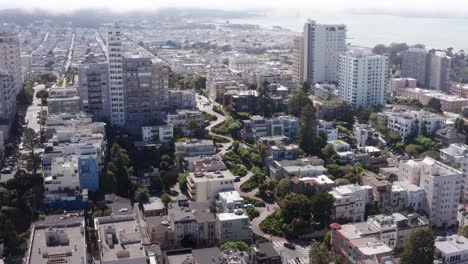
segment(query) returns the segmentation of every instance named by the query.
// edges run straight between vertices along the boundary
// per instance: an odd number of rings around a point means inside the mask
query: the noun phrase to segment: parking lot
[[[283,261],[284,264],[309,264],[309,255],[310,245],[308,246],[295,244],[295,249],[290,249],[285,247],[283,242],[273,242],[273,246],[280,255],[282,257]]]

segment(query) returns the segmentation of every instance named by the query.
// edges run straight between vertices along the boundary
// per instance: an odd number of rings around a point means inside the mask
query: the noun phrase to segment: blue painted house
[[[97,160],[95,156],[89,155],[87,156],[80,156],[78,160],[78,168],[80,185],[80,189],[88,189],[89,191],[96,192],[99,188],[99,169]]]

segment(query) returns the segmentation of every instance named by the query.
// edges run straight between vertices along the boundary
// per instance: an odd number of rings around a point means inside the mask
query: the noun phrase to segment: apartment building
[[[287,177],[292,177],[296,176],[301,177],[310,177],[322,175],[327,174],[327,170],[324,166],[324,161],[317,157],[309,157],[305,158],[301,158],[289,160],[275,160],[268,169],[271,177],[278,180]]]
[[[362,49],[354,49],[339,56],[338,69],[338,82],[339,98],[355,107],[365,107],[375,105],[384,105],[388,80],[388,58],[385,56],[373,54],[370,50]]]
[[[362,237],[358,234],[354,234],[355,230],[354,226],[350,225],[340,225],[336,223],[330,224],[331,234],[332,251],[333,251],[341,255],[347,259],[352,263],[360,264],[371,263],[384,263],[393,259],[392,255],[393,253],[393,249],[375,237]]]
[[[23,76],[21,66],[21,59],[20,42],[18,34],[4,31],[0,31],[0,70],[3,70],[3,74],[7,73],[14,77],[15,96],[20,93],[23,88]]]
[[[464,144],[459,143],[455,144],[451,144],[446,148],[440,150],[440,158],[445,161],[458,167],[463,173],[462,181],[461,196],[462,201],[468,201],[468,146]]]
[[[219,192],[223,191],[234,190],[234,181],[235,177],[228,169],[223,171],[205,172],[200,172],[190,173],[188,179],[188,189],[189,197],[193,200],[197,202],[207,202],[214,201]]]
[[[185,90],[169,90],[169,105],[174,109],[194,109],[196,106],[195,94],[193,91]]]
[[[218,195],[217,204],[218,212],[233,212],[238,209],[243,209],[244,207],[244,200],[237,191],[227,191],[225,192],[219,192]]]
[[[218,240],[221,244],[228,242],[243,241],[247,243],[247,244],[251,244],[252,242],[253,235],[248,215],[241,209],[237,209],[235,212],[221,213],[216,214],[216,232]]]
[[[415,48],[413,47],[403,52],[402,58],[401,71],[401,76],[405,78],[414,78],[414,79],[420,87],[424,87],[426,80],[427,55],[427,51],[423,48]]]
[[[293,81],[297,84],[301,84],[305,81],[304,78],[304,39],[302,35],[298,35],[300,36],[295,36],[293,40]]]
[[[109,73],[109,63],[88,63],[80,66],[78,70],[78,87],[80,98],[80,109],[84,112],[90,114],[98,120],[108,119],[110,116],[110,108]]]
[[[148,257],[145,251],[144,242],[142,235],[143,233],[141,227],[137,222],[134,215],[126,214],[128,215],[115,215],[104,217],[98,217],[94,219],[94,227],[97,231],[98,247],[99,252],[94,261],[105,264],[122,264],[126,263],[139,264],[146,264]]]
[[[327,141],[331,141],[338,140],[338,129],[334,127],[333,126],[330,122],[327,122],[323,120],[319,120],[317,127],[317,134],[321,133],[322,132],[326,135]]]
[[[468,239],[461,235],[454,234],[446,237],[437,237],[434,244],[435,248],[440,252],[442,259],[442,263],[466,263],[468,260]]]
[[[110,121],[113,126],[123,126],[125,123],[125,115],[126,111],[125,106],[125,95],[123,77],[123,53],[122,40],[123,36],[119,25],[115,25],[107,29],[107,38],[106,42],[107,46],[107,61],[109,64],[109,87]]]
[[[428,157],[421,160],[417,160],[401,161],[399,165],[399,181],[407,181],[421,187],[425,193],[425,197],[422,209],[429,217],[431,222],[431,227],[444,228],[448,228],[457,224],[457,218],[458,202],[460,198],[460,194],[462,189],[463,172]]]
[[[65,88],[49,88],[49,94],[47,99],[48,113],[51,114],[70,113],[72,114],[80,112],[80,97],[77,88],[73,87],[69,87]]]
[[[262,117],[262,116],[255,115],[250,117],[250,119],[244,121],[244,127],[241,133],[243,138],[246,140],[251,140],[255,142],[258,138],[262,137],[271,136],[280,136],[282,135],[287,137],[291,140],[295,139],[297,134],[298,128],[298,119],[294,117],[290,116],[284,116],[269,118]]]
[[[216,152],[216,148],[212,140],[205,140],[193,139],[187,142],[176,142],[175,145],[175,152],[179,152],[184,153],[184,156],[189,157],[203,155],[214,155]]]
[[[5,123],[11,124],[16,113],[16,80],[14,76],[4,70],[0,69],[0,120]],[[10,133],[6,133],[7,135]],[[1,41],[0,44],[1,46]]]
[[[174,131],[173,124],[169,123],[171,124],[155,126],[142,126],[141,128],[142,134],[142,138],[143,142],[147,143],[151,142],[155,142],[163,144],[166,144],[170,142],[174,139]]]
[[[339,56],[346,52],[346,25],[329,25],[319,24],[313,20],[309,20],[304,24],[303,37],[303,48],[304,60],[303,58],[304,67],[303,78],[311,84],[329,82],[337,82],[338,78],[338,70]]]
[[[378,123],[383,125],[387,127],[389,131],[394,133],[400,136],[404,141],[408,136],[427,135],[434,135],[436,131],[446,126],[446,118],[440,115],[435,114],[423,111],[413,111],[404,109],[400,110],[389,111],[378,113]]]
[[[31,233],[25,258],[25,264],[48,264],[52,262],[65,263],[87,263],[89,259],[87,252],[87,246],[85,234],[85,222],[83,212],[67,212],[67,214],[49,215],[42,221],[34,222],[31,226]]]
[[[365,208],[366,205],[372,202],[372,187],[368,186],[362,186],[350,184],[336,187],[333,190],[329,192],[335,199],[334,204],[334,214],[333,218],[337,220],[347,221],[354,222],[360,222],[364,220]]]

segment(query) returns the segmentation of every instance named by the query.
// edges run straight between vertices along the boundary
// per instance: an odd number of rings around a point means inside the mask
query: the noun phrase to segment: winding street
[[[223,155],[228,151],[229,146],[231,146],[233,139],[230,137],[212,132],[212,128],[220,124],[226,120],[225,116],[218,113],[213,110],[213,106],[219,104],[212,103],[205,97],[200,95],[196,95],[196,99],[197,107],[200,111],[203,111],[211,115],[216,116],[216,120],[210,123],[206,128],[209,134],[223,138],[229,141],[228,143],[222,143],[222,148],[218,154]],[[272,241],[273,242],[282,242],[287,241],[285,238],[279,237],[264,233],[259,226],[261,222],[265,220],[269,216],[276,212],[279,207],[276,202],[273,204],[267,204],[266,202],[266,207],[255,207],[256,210],[259,211],[260,215],[251,220],[252,232],[257,235]],[[253,176],[252,172],[248,171],[246,176],[242,177],[240,181],[234,184],[236,191],[242,196],[257,200],[258,201],[265,202],[261,198],[254,196],[258,192],[258,188],[255,189],[247,193],[242,191],[240,187],[246,182]]]
[[[214,104],[209,102],[209,100],[205,97],[200,95],[196,95],[196,101],[198,109],[211,115],[216,116],[216,120],[210,123],[205,129],[207,129],[209,134],[215,136],[228,140],[228,143],[221,143],[222,147],[219,153],[217,154],[224,155],[229,150],[227,150],[231,145],[234,140],[230,137],[224,135],[213,133],[212,128],[222,123],[226,120],[225,116],[213,111],[213,106]]]

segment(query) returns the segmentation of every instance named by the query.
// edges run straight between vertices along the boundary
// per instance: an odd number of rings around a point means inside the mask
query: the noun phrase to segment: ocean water
[[[346,24],[348,32],[348,42],[354,45],[372,47],[378,44],[389,44],[393,42],[405,42],[409,44],[424,44],[428,48],[445,49],[449,47],[453,47],[455,51],[463,50],[468,51],[468,18],[445,18],[413,17],[394,15],[385,15],[361,14],[346,12],[327,13],[315,11],[304,11],[286,12],[276,11],[274,12],[265,12],[255,17],[243,19],[234,19],[229,21],[232,23],[243,23],[256,24],[265,27],[280,26],[298,32],[302,32],[303,24],[310,18],[322,24]]]

